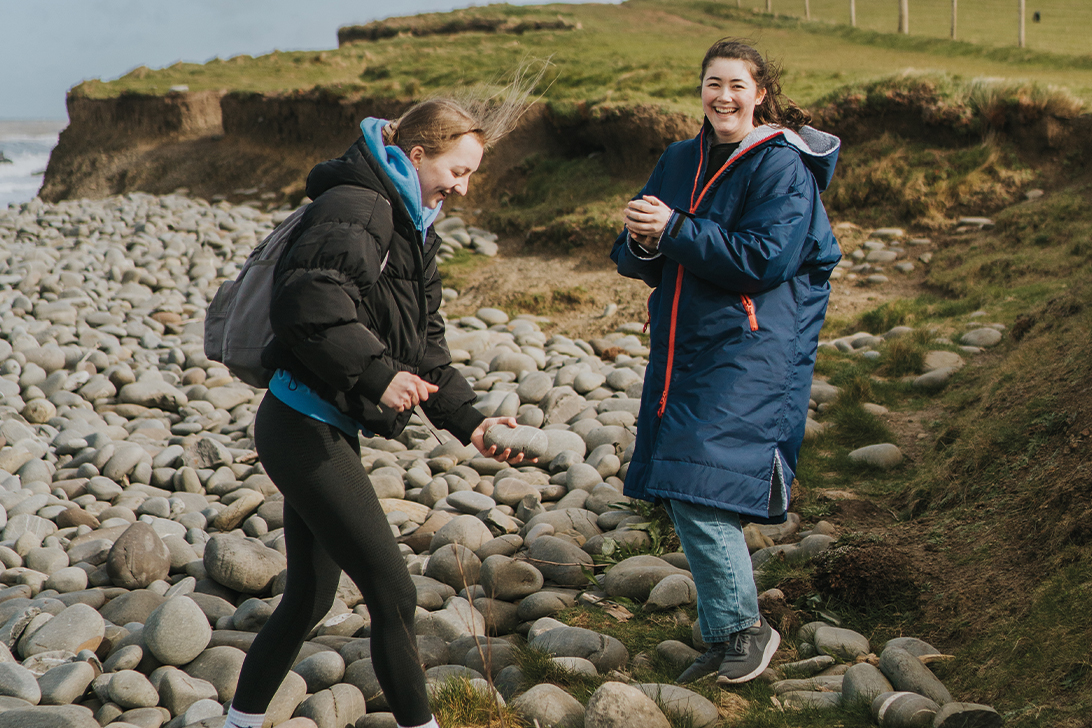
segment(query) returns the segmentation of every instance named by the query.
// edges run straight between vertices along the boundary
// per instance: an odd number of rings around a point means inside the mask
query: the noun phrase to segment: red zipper
[[[684,272],[684,267],[680,264],[678,269],[670,319],[668,356],[665,371],[664,386],[657,411],[658,417],[662,418],[666,405],[670,386],[674,355],[678,307]],[[704,161],[704,126],[699,143],[700,150],[699,163],[691,195],[690,214],[694,214],[705,194],[716,181],[734,161],[751,149],[769,140],[772,136],[760,140],[741,152],[737,151],[733,158],[724,164],[697,195],[698,186]],[[746,313],[751,331],[757,331],[759,327],[754,302],[748,295],[741,294],[741,300]],[[649,324],[652,317],[649,312]]]
[[[752,299],[747,294],[741,294],[740,297],[749,322],[750,330],[753,332],[759,329],[756,312],[756,308]]]

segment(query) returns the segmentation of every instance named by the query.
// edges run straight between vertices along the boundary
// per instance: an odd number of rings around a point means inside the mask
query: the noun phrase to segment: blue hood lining
[[[360,127],[369,150],[380,166],[395,185],[417,230],[422,233],[422,241],[426,231],[441,213],[442,201],[433,209],[426,208],[423,203],[420,180],[416,168],[402,149],[394,145],[385,145],[383,137],[383,131],[390,121],[369,116],[361,122]]]

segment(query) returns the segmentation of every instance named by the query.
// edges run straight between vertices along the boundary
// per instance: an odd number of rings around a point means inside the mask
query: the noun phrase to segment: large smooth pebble
[[[168,600],[154,610],[148,618],[143,631],[143,642],[160,662],[166,665],[182,665],[191,662],[208,646],[212,633],[210,625],[203,611],[193,600],[185,596],[178,596]]]
[[[484,441],[487,447],[496,446],[498,453],[506,449],[511,449],[513,455],[522,452],[526,460],[543,457],[549,449],[550,442],[545,432],[537,428],[526,426],[520,426],[513,428],[501,424],[495,425],[485,432]]]
[[[588,702],[585,713],[585,728],[633,728],[637,726],[644,728],[670,728],[669,721],[653,700],[638,688],[618,682],[606,682],[592,696]]]

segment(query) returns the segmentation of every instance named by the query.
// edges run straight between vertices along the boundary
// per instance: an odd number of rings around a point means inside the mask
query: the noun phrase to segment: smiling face
[[[740,141],[755,128],[753,118],[755,108],[765,97],[765,91],[758,89],[749,66],[744,60],[717,58],[709,64],[702,81],[702,100],[703,110],[714,130],[718,143],[734,143]]]
[[[421,146],[414,147],[408,155],[418,171],[423,204],[430,209],[434,209],[453,192],[463,196],[467,193],[470,176],[480,165],[484,150],[481,141],[473,134],[463,134],[449,151],[433,156],[427,155]]]

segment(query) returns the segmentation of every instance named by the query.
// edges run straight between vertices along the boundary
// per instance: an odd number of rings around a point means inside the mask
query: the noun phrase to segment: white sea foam
[[[58,142],[58,133],[40,133],[36,130],[29,132],[10,122],[2,122],[0,126],[0,151],[9,162],[0,162],[0,208],[28,201],[36,196],[42,184],[43,175],[51,152]]]

